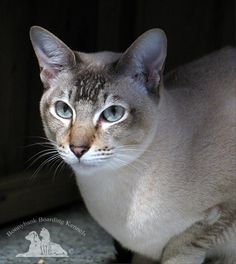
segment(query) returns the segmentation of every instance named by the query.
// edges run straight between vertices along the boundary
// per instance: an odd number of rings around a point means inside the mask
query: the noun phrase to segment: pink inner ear
[[[40,76],[45,88],[47,88],[46,89],[50,87],[50,81],[55,78],[58,73],[63,70],[63,66],[59,64],[50,64],[52,65],[47,64],[47,66],[45,63],[44,67],[42,66],[40,66]]]
[[[41,68],[41,71],[40,76],[43,83],[44,88],[46,89],[50,88],[52,78],[53,79],[54,79],[56,74],[54,70],[46,68]]]
[[[49,80],[53,78],[55,74],[52,74],[54,73],[47,69],[42,69],[41,73],[42,77],[46,80]]]

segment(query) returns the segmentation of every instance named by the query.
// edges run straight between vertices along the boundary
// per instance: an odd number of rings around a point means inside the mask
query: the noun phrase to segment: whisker
[[[65,161],[61,160],[60,161],[54,172],[53,177],[53,181],[55,181],[56,175],[57,172],[59,168],[64,162]]]
[[[125,148],[121,147],[123,148],[115,148],[119,151],[125,151],[123,152],[128,151],[132,151],[141,152],[146,153],[144,152],[156,153],[157,151],[147,149],[145,150],[138,149],[132,148]]]
[[[41,167],[43,167],[47,164],[48,164],[57,158],[57,156],[51,156],[49,157],[41,163],[35,171],[33,175],[32,176],[37,173],[37,171],[41,169]]]
[[[58,173],[59,175],[64,168],[65,168],[66,164],[62,159],[62,165]]]
[[[56,143],[56,142],[46,137],[40,136],[29,136],[30,138],[34,138],[41,139],[55,143]]]
[[[118,158],[116,154],[115,158],[117,158],[127,166],[134,169],[139,173],[141,172],[145,169],[146,171],[149,167],[148,164],[143,161],[142,161],[138,159],[132,161],[131,159],[130,161],[130,156],[126,155],[118,155]]]
[[[45,140],[45,142],[39,142],[35,143],[25,146],[25,148],[29,147],[38,146],[46,148],[46,149],[41,150],[35,154],[27,160],[27,163],[31,161],[33,161],[27,166],[26,170],[33,166],[35,163],[46,156],[50,155],[49,157],[42,161],[42,162],[30,177],[31,180],[35,179],[38,174],[45,166],[49,166],[49,164],[51,168],[55,165],[56,165],[56,169],[54,170],[53,179],[54,180],[59,168],[61,172],[64,162],[61,158],[60,154],[57,149],[57,144],[55,141],[42,136],[30,136],[31,138],[35,138],[43,140]],[[58,166],[56,164],[59,162]]]
[[[112,162],[105,164],[108,165],[109,168],[114,172],[116,176],[118,176],[117,172],[113,166],[112,167]]]
[[[53,151],[57,152],[57,150],[53,148],[47,148],[49,149],[45,149],[38,152],[28,159],[26,162],[27,163],[33,159],[34,158],[43,153],[49,152],[50,150],[50,154],[52,150]]]
[[[57,156],[58,158],[50,161],[47,165],[47,167],[48,167],[50,163],[50,171],[53,169],[54,165],[55,165],[62,159],[58,157],[60,156]]]
[[[130,168],[134,169],[139,172],[140,170],[132,164],[125,161],[121,159],[116,156],[115,159],[116,159],[120,162],[121,162],[126,166]]]
[[[48,151],[45,153],[40,154],[40,156],[39,156],[28,165],[26,169],[27,170],[31,167],[39,160],[45,156],[53,154],[58,154],[59,155],[57,151],[55,150],[50,150],[52,151]],[[31,159],[29,161],[33,159],[31,157]]]
[[[49,146],[56,146],[56,144],[54,144],[51,142],[38,142],[36,143],[31,144],[21,147],[23,148],[27,148],[36,146],[40,146],[44,147]]]
[[[40,142],[36,142],[36,144],[45,143],[49,143],[50,145],[50,142],[53,146],[57,146],[57,142],[55,142],[55,141],[45,137],[39,136],[31,136],[29,137],[43,140],[45,141]]]
[[[48,163],[49,163],[54,160],[59,158],[59,156],[57,155],[55,156],[50,157],[47,159],[41,164],[40,165],[30,177],[31,180],[35,179],[35,178],[41,169]]]
[[[69,177],[71,178],[75,176],[75,175],[72,169]]]
[[[115,155],[118,155],[120,157],[126,158],[128,163],[129,163],[129,161],[133,162],[132,163],[134,162],[135,163],[139,163],[143,166],[145,166],[149,167],[149,165],[145,162],[142,160],[138,159],[138,158],[134,160],[130,160],[131,157],[132,158],[130,155],[118,153]]]

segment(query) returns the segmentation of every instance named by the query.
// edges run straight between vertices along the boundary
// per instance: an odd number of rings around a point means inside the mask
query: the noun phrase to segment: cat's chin
[[[76,174],[87,175],[91,175],[98,172],[103,171],[109,170],[108,169],[108,167],[103,164],[95,163],[90,163],[78,162],[70,165]]]

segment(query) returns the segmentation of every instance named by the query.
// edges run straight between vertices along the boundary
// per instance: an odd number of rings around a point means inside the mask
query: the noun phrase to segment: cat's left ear
[[[122,55],[117,65],[117,69],[118,73],[129,76],[146,87],[148,91],[156,92],[161,80],[164,67],[164,64],[167,52],[167,39],[165,33],[160,29],[151,29],[140,36]]]
[[[76,61],[74,52],[70,48],[54,35],[45,29],[38,26],[33,26],[30,30],[30,38],[35,52],[38,60],[41,72],[40,71],[40,76],[43,83],[46,88],[50,87],[51,82],[58,74],[58,73],[67,68],[73,67],[75,65]]]

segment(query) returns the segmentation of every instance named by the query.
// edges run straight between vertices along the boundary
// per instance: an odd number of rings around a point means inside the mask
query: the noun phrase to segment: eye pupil
[[[68,111],[68,105],[64,104],[63,107],[63,111],[66,112]]]
[[[117,111],[116,106],[112,106],[111,109],[111,113],[114,115],[116,115]]]

